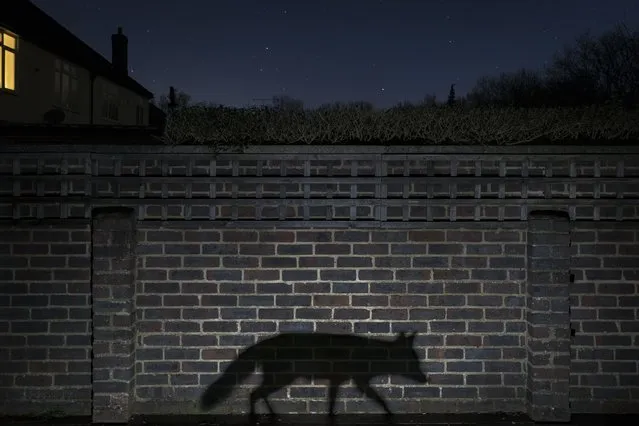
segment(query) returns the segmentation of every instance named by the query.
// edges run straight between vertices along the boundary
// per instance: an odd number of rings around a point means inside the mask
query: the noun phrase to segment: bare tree
[[[544,69],[537,71],[523,69],[510,73],[502,73],[499,77],[489,76],[480,78],[467,97],[474,106],[485,105],[536,107],[561,106],[577,106],[618,102],[627,107],[636,107],[639,103],[639,32],[631,33],[624,25],[618,25],[611,31],[605,33],[596,39],[588,32],[578,37],[574,45],[564,47],[563,51],[554,55],[550,65]]]
[[[467,101],[474,106],[488,105],[507,106],[517,105],[522,106],[540,106],[544,102],[546,95],[546,91],[543,79],[540,73],[524,69],[521,69],[517,71],[509,73],[502,73],[498,76],[486,76],[478,79],[475,86],[467,96]]]
[[[436,96],[435,94],[428,94],[427,96],[426,94],[421,104],[422,105],[429,107],[434,107],[437,105]]]
[[[561,53],[555,55],[551,64],[546,71],[546,77],[548,84],[557,86],[566,85],[565,96],[574,95],[584,96],[589,102],[600,103],[607,101],[620,102],[627,106],[636,106],[639,99],[639,31],[632,32],[624,25],[619,24],[612,30],[607,32],[595,39],[589,31],[581,35],[574,46],[566,46]]]
[[[300,111],[304,109],[304,104],[302,100],[295,99],[291,97],[284,95],[276,95],[272,97],[273,104],[273,108],[279,111]]]
[[[374,110],[374,106],[371,102],[365,101],[353,101],[349,103],[350,107],[358,109],[362,111],[372,111]]]
[[[457,105],[466,108],[470,106],[472,106],[471,105],[468,99],[467,94],[466,96],[462,96],[457,99],[456,102]]]

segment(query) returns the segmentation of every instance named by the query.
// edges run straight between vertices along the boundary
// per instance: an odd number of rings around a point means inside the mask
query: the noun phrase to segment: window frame
[[[19,37],[12,32],[0,27],[0,92],[11,93],[16,93],[18,88],[17,70],[18,66],[17,62],[19,46]],[[6,69],[5,71],[6,63],[5,53],[6,51],[13,53],[13,88],[9,88],[5,87]],[[15,45],[14,47],[9,47],[5,45],[5,34],[14,39]]]
[[[114,86],[108,83],[103,83],[103,100],[101,110],[101,118],[115,122],[120,122],[120,104],[118,101],[119,97],[119,93],[118,89]]]
[[[63,109],[64,110],[77,113],[80,109],[79,71],[79,67],[61,58],[54,58],[54,71],[53,75],[54,83],[54,94],[55,98],[54,105]],[[66,103],[64,97],[64,76],[68,76],[68,91]],[[75,92],[73,89],[73,82],[75,82]]]

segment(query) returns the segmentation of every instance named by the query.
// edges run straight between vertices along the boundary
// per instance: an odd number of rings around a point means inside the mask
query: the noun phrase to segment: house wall
[[[16,56],[16,92],[0,92],[0,120],[23,123],[44,123],[43,115],[52,108],[61,107],[56,101],[54,84],[55,80],[55,64],[56,56],[18,37],[18,50]],[[93,124],[106,125],[112,124],[123,125],[137,125],[136,106],[141,105],[144,110],[144,116],[143,125],[148,125],[148,100],[128,89],[114,84],[98,75],[93,86],[94,96],[94,103]],[[72,110],[65,109],[65,124],[91,124],[91,76],[88,70],[78,67],[78,106]],[[116,90],[119,107],[119,121],[114,121],[102,116],[102,107],[106,90]]]
[[[141,96],[126,88],[119,86],[104,78],[98,76],[95,81],[94,90],[95,97],[94,124],[98,124],[107,125],[111,124],[124,125],[149,125],[149,101]],[[119,116],[117,122],[103,115],[103,103],[107,93],[115,93],[118,101],[118,106]],[[143,119],[142,123],[137,123],[136,109],[139,105],[143,108]]]
[[[468,148],[424,147],[376,149],[331,147],[329,153],[301,147],[254,147],[248,153],[211,156],[205,148],[117,147],[7,147],[2,165],[21,182],[17,190],[10,180],[0,186],[0,251],[4,254],[0,271],[0,338],[9,343],[0,353],[0,412],[18,414],[53,408],[93,415],[95,421],[124,421],[132,414],[200,413],[195,402],[241,350],[267,336],[285,332],[332,332],[392,338],[400,331],[418,331],[415,346],[430,383],[422,387],[396,376],[379,378],[373,383],[395,412],[525,412],[537,421],[566,421],[572,413],[607,412],[639,412],[639,328],[639,232],[637,208],[638,149],[534,147],[490,152]],[[327,387],[298,382],[273,395],[270,402],[279,413],[326,413]],[[379,408],[349,385],[340,390],[339,413],[380,412]],[[247,412],[249,391],[259,380],[256,375],[212,413]],[[450,188],[437,187],[445,169],[460,198],[465,187],[478,191],[471,200],[479,209],[456,205]],[[370,214],[366,192],[381,194],[374,202],[398,200],[369,220],[351,220],[349,215]],[[308,200],[331,200],[307,213],[316,220],[304,219],[303,205],[293,203],[308,184]],[[434,193],[441,198],[401,199],[405,183],[411,196]],[[68,195],[88,194],[95,198],[61,202]],[[37,161],[41,174],[54,176],[37,187]],[[274,197],[256,218],[254,210],[269,197]],[[337,183],[355,176],[369,176],[358,183]],[[339,206],[344,194],[355,208]],[[304,184],[310,176],[328,183]],[[92,350],[91,375],[86,371]],[[386,177],[404,179],[399,185]],[[504,183],[491,184],[497,175]]]

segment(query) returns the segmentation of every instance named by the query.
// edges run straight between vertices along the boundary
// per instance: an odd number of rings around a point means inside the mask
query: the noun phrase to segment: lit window
[[[15,91],[16,59],[17,41],[16,37],[7,33],[0,29],[0,88],[7,90]]]
[[[54,81],[55,101],[56,104],[68,110],[77,111],[79,108],[78,72],[76,67],[57,58],[55,61]]]

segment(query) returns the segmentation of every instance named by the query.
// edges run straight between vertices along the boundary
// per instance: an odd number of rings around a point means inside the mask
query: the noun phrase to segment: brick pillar
[[[118,208],[94,209],[92,225],[92,290],[93,354],[92,375],[93,399],[92,416],[93,422],[108,423],[127,423],[132,413],[135,373],[135,312],[134,297],[136,260],[135,255],[135,217],[132,209]]]
[[[566,213],[547,211],[532,211],[529,217],[528,228],[528,260],[526,317],[527,327],[527,380],[526,401],[528,414],[533,421],[542,422],[570,422],[571,413],[569,404],[570,344],[569,286],[570,278],[570,222]]]

